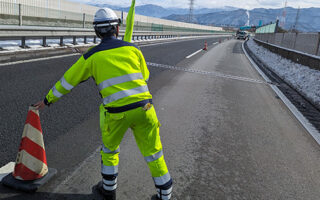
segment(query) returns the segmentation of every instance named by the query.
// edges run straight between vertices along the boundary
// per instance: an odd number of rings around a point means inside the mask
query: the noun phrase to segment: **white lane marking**
[[[193,37],[179,38],[175,38],[171,39],[174,41],[163,42],[159,42],[150,44],[146,44],[142,45],[136,44],[140,47],[146,47],[159,45],[164,44],[174,43],[183,42],[191,40],[195,40],[203,38],[212,38],[221,37],[225,37],[225,35],[217,36],[219,35],[215,35],[211,36],[205,36]],[[155,40],[153,41],[158,41],[156,40]]]
[[[155,46],[165,44],[169,44],[173,43],[184,42],[189,40],[193,40],[191,39],[187,39],[183,40],[178,40],[166,42],[158,42],[150,44],[146,44],[142,45],[136,44],[140,47],[144,47]],[[195,39],[197,39],[196,37]],[[156,39],[155,41],[157,41]]]
[[[12,65],[26,63],[38,61],[40,61],[54,59],[60,58],[73,56],[78,55],[82,55],[79,53],[75,53],[71,54],[56,56],[42,58],[39,58],[27,60],[18,61],[5,63],[1,63],[0,66],[3,66]]]
[[[290,101],[279,89],[276,85],[270,85],[271,87],[274,91],[280,98],[283,102],[298,120],[312,137],[316,140],[316,141],[320,146],[320,134],[318,130],[306,119],[303,115]],[[264,79],[268,82],[271,80],[264,74],[264,73],[256,64],[250,57],[244,47],[244,43],[242,43],[242,48],[246,56],[251,63],[254,67]]]
[[[202,49],[199,50],[193,53],[186,57],[187,59],[190,58],[195,55],[202,51]]]
[[[178,67],[167,65],[159,64],[155,63],[147,62],[147,65],[150,66],[163,68],[170,69],[174,70],[187,72],[191,73],[195,73],[205,75],[210,75],[214,77],[224,78],[229,79],[235,80],[248,82],[262,84],[272,84],[271,82],[267,82],[260,80],[250,78],[246,77],[235,76],[216,72],[204,71],[192,69],[190,69]]]
[[[14,171],[15,162],[10,162],[4,166],[0,168],[0,182],[1,182],[3,178]]]
[[[214,42],[213,45],[217,44],[219,42]]]

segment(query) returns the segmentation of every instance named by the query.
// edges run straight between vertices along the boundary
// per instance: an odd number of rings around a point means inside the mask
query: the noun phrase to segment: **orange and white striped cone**
[[[208,49],[207,50],[208,44],[207,46],[207,41],[205,41],[205,44],[203,50],[207,51]]]
[[[42,130],[40,122],[39,111],[30,105],[24,128],[16,161],[15,166],[13,173],[8,175],[4,179],[3,177],[2,183],[7,186],[20,190],[28,192],[32,192],[36,191],[39,187],[48,181],[53,175],[58,172],[54,169],[48,168],[47,163],[45,150],[43,138]]]
[[[45,149],[43,139],[42,130],[40,122],[39,111],[33,108],[34,107],[29,107],[27,118],[25,124],[18,154],[17,155],[16,164],[14,170],[13,175],[16,179],[23,180],[33,180],[41,178],[47,174],[48,170]]]

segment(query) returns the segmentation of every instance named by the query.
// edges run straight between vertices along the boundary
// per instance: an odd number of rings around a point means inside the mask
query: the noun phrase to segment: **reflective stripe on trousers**
[[[120,147],[118,148],[114,151],[112,151],[103,145],[102,147],[102,151],[105,153],[116,154],[114,153],[119,153],[120,151]]]
[[[107,191],[112,191],[116,189],[117,187],[117,181],[118,169],[118,165],[114,166],[107,166],[102,163],[101,166],[101,171],[103,178],[102,177],[103,185],[103,189]],[[102,151],[105,153],[110,154],[115,154],[120,152],[120,147],[114,151],[112,151],[103,145],[102,147]]]
[[[171,178],[169,172],[168,173],[160,177],[156,177],[158,178],[155,182],[157,190],[157,195],[160,199],[165,200],[169,200],[171,198],[172,190],[172,185],[173,183]],[[160,185],[158,184],[163,183],[164,183]],[[168,181],[166,181],[167,179]],[[166,182],[165,184],[164,182]],[[168,179],[169,177],[169,180]],[[159,181],[160,180],[162,181]]]
[[[158,159],[162,156],[163,156],[163,151],[162,150],[150,156],[147,156],[143,158],[146,160],[146,162],[150,162],[154,161]]]
[[[114,166],[107,166],[102,164],[101,171],[102,174],[109,175],[114,175],[118,173],[118,165]]]

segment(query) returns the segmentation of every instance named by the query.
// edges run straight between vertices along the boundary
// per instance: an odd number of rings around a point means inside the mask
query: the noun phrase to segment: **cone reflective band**
[[[25,124],[21,141],[18,154],[17,156],[16,163],[14,170],[13,175],[16,179],[23,180],[33,180],[41,178],[47,174],[48,170],[46,157],[41,126],[40,122],[39,111],[33,107],[29,107],[27,118]]]

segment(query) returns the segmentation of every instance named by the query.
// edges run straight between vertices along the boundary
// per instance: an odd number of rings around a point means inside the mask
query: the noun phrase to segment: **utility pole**
[[[300,13],[300,8],[299,6],[297,12],[295,22],[293,26],[292,31],[297,31],[298,19],[299,21]]]
[[[189,6],[190,4],[189,15],[189,21],[188,19],[189,23],[192,23],[193,21],[193,14],[194,0],[188,0],[190,1]]]

